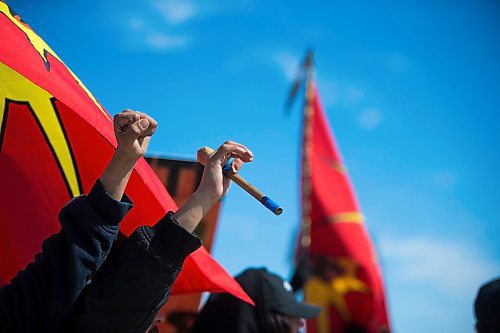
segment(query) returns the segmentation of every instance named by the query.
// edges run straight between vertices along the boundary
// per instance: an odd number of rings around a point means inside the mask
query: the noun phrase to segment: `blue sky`
[[[43,37],[112,114],[128,107],[147,112],[159,121],[159,128],[149,150],[165,156],[193,156],[198,146],[215,146],[230,138],[250,146],[256,158],[241,174],[283,205],[286,213],[276,218],[238,188],[233,188],[224,203],[214,250],[215,257],[234,275],[249,265],[265,265],[284,276],[290,276],[292,247],[299,222],[298,188],[301,103],[297,103],[289,116],[284,116],[283,107],[290,81],[307,46],[315,49],[319,91],[358,196],[383,267],[392,323],[395,332],[471,332],[473,327],[472,304],[478,285],[500,273],[500,197],[497,192],[500,182],[500,3],[496,1],[308,1],[206,0],[201,2],[161,0],[55,1],[34,2],[16,1],[8,2]]]

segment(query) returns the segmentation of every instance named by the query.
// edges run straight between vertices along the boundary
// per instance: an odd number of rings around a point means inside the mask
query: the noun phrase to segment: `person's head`
[[[245,280],[245,277],[252,276],[257,276],[259,281],[262,292],[262,299],[257,306],[266,308],[267,315],[267,319],[270,332],[283,333],[296,333],[303,325],[302,317],[307,319],[316,317],[320,313],[320,308],[302,302],[298,302],[291,286],[288,282],[277,275],[264,269],[249,269],[236,278],[236,279],[246,291],[244,284],[239,280]]]
[[[476,320],[476,331],[480,333],[487,333],[500,332],[500,277],[481,286],[479,290],[474,304]]]
[[[198,316],[192,329],[192,333],[211,332],[258,333],[297,333],[303,323],[301,318],[313,318],[319,314],[320,308],[302,302],[298,302],[289,283],[277,275],[269,272],[264,268],[258,269],[248,269],[235,278],[245,291],[255,303],[255,307],[248,304],[227,293],[211,295]]]

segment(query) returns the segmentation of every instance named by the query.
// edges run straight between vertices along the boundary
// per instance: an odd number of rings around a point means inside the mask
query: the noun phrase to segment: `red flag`
[[[321,306],[323,310],[319,317],[308,322],[308,330],[316,333],[341,332],[354,328],[363,329],[371,333],[388,331],[388,325],[383,284],[375,253],[365,227],[360,209],[324,112],[314,83],[310,81],[307,88],[307,100],[304,118],[302,164],[302,199],[303,225],[301,242],[308,253],[312,274],[305,284],[304,291],[306,300]]]
[[[2,38],[0,45],[0,284],[4,284],[29,262],[40,249],[43,240],[60,229],[56,218],[59,209],[72,197],[88,192],[96,178],[100,175],[116,147],[111,118],[93,96],[47,44],[1,0],[0,1],[0,34]],[[169,210],[176,210],[176,205],[145,160],[141,160],[137,163],[126,191],[136,206],[122,223],[122,231],[128,235],[138,226],[144,224],[152,225]],[[183,272],[172,289],[174,293],[187,293],[203,291],[227,291],[244,300],[252,302],[233,278],[212,258],[203,247],[187,259]]]

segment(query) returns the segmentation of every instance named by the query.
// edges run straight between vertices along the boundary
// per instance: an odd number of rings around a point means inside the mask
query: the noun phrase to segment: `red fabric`
[[[388,323],[383,284],[378,265],[375,258],[375,253],[364,224],[355,221],[345,220],[341,222],[333,222],[334,217],[347,213],[360,213],[360,209],[346,170],[342,166],[342,160],[320,101],[316,87],[313,85],[312,115],[305,120],[305,125],[311,128],[304,128],[304,133],[310,133],[309,140],[304,140],[303,163],[302,169],[303,175],[303,185],[309,180],[311,188],[310,193],[303,194],[303,203],[310,202],[311,240],[309,251],[310,255],[320,255],[338,258],[346,258],[356,263],[357,268],[355,277],[364,283],[369,289],[369,294],[352,292],[344,296],[353,322],[363,326],[371,332],[378,332],[382,328],[388,328]],[[331,327],[343,326],[343,323],[338,323],[340,316],[330,316]],[[313,326],[308,332],[316,332]]]
[[[8,282],[17,271],[25,267],[41,249],[42,241],[51,234],[58,232],[57,212],[70,198],[65,181],[47,141],[26,100],[21,103],[9,103],[4,118],[0,157],[0,285]],[[6,13],[0,11],[0,61],[55,97],[54,108],[60,119],[69,146],[73,154],[74,161],[83,193],[87,193],[108,162],[116,146],[111,117],[99,108],[71,74],[65,65],[49,53],[47,57],[50,64],[50,71],[46,67],[41,56],[35,49],[25,33],[17,27]],[[136,165],[126,192],[134,202],[135,207],[122,223],[122,231],[129,235],[137,226],[147,224],[152,225],[168,211],[177,209],[174,202],[146,161],[142,158]],[[183,272],[174,285],[173,294],[179,294],[206,291],[222,291],[229,292],[245,301],[252,302],[239,285],[202,247],[190,256],[186,262]]]

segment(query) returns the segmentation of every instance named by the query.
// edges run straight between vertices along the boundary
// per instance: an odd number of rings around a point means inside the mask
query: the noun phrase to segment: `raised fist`
[[[253,159],[253,153],[245,146],[239,143],[231,141],[227,141],[214,151],[207,151],[206,147],[198,149],[198,158],[201,163],[205,165],[203,176],[198,189],[197,192],[202,193],[209,196],[215,200],[219,200],[228,190],[230,183],[230,179],[223,176],[223,168],[228,161],[232,158],[234,158],[230,165],[232,172],[237,173],[245,161],[250,163]]]
[[[157,126],[157,122],[152,118],[143,113],[130,110],[127,109],[118,114],[115,115],[113,119],[115,136],[118,144],[117,149],[117,153],[120,153],[124,157],[131,160],[136,160],[144,156],[148,146],[150,138],[156,130]]]

